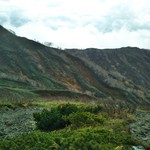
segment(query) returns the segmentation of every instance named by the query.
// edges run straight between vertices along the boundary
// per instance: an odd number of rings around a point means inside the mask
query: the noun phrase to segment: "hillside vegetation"
[[[68,91],[68,93],[73,92],[89,96],[96,98],[105,100],[109,99],[112,101],[122,101],[130,103],[135,106],[145,107],[145,108],[149,106],[150,90],[149,92],[150,87],[149,80],[150,72],[148,68],[150,65],[150,51],[141,49],[128,47],[126,48],[102,50],[97,49],[75,50],[67,50],[65,51],[43,45],[42,44],[28,39],[23,37],[19,37],[10,32],[1,26],[0,27],[0,88],[3,90],[0,90],[0,97],[3,99],[8,99],[8,97],[14,98],[24,98],[40,96],[35,91],[54,91]],[[8,92],[9,96],[4,93]]]
[[[88,150],[86,149],[96,150],[114,150],[118,149],[133,150],[133,146],[142,144],[142,142],[137,141],[133,139],[130,133],[128,126],[128,122],[132,119],[128,112],[128,116],[126,117],[121,114],[115,115],[110,117],[106,109],[98,103],[93,102],[93,103],[77,101],[72,100],[72,102],[62,101],[47,101],[35,101],[29,105],[15,106],[11,108],[7,106],[3,106],[3,110],[0,111],[4,113],[6,123],[4,129],[3,134],[1,132],[0,149],[3,150],[12,150],[29,149],[33,150],[34,149],[44,150],[53,149],[60,150],[69,149],[67,150],[81,149]],[[6,109],[8,114],[9,111],[14,113],[14,119],[9,115],[5,113]],[[1,127],[4,126],[1,121]],[[125,113],[125,109],[121,111]],[[20,120],[21,124],[17,124]],[[16,130],[11,130],[13,128]],[[24,115],[24,117],[20,116]]]

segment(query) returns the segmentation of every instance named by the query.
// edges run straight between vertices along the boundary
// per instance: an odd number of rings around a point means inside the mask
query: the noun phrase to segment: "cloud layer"
[[[150,49],[150,0],[88,0],[85,1],[77,0],[13,0],[0,0],[0,24],[7,28],[15,31],[17,35],[23,36],[43,42],[47,41],[52,43],[56,46],[64,48],[85,48],[89,47],[106,48],[115,48],[127,46],[133,46]]]

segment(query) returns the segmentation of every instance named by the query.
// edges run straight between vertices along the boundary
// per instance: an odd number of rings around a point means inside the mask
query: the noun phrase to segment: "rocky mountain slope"
[[[127,79],[128,80],[130,80],[135,84],[144,88],[149,88],[150,86],[150,77],[149,79],[150,73],[149,67],[150,65],[150,52],[149,50],[141,49],[134,47],[123,47],[125,48],[115,49],[96,49],[76,50],[66,50],[75,56],[79,57],[80,58],[91,62],[112,74],[112,77],[117,78],[117,74],[119,75],[120,73],[120,78],[123,77]]]
[[[149,97],[150,99],[150,80],[149,78],[150,74],[150,70],[148,69],[150,65],[150,51],[146,50],[142,50],[137,48],[127,48],[107,50],[87,49],[83,51],[75,50],[68,50],[64,51],[51,47],[47,47],[42,44],[28,39],[23,37],[19,37],[10,32],[1,26],[0,27],[0,98],[3,98],[10,93],[16,92],[15,95],[19,95],[19,92],[24,92],[30,94],[34,91],[47,91],[49,90],[54,91],[58,90],[65,91],[71,91],[89,95],[95,97],[102,99],[109,99],[114,101],[116,100],[129,102],[133,104],[147,106],[150,104]],[[36,94],[39,92],[35,92]]]
[[[110,88],[110,87],[114,89],[119,89],[129,101],[142,103],[142,101],[146,101],[148,104],[150,101],[150,69],[150,52],[149,50],[141,49],[134,47],[124,47],[126,48],[114,49],[94,49],[94,48],[82,50],[71,49],[67,49],[66,51],[74,56],[75,56],[83,60],[93,71],[98,79]]]

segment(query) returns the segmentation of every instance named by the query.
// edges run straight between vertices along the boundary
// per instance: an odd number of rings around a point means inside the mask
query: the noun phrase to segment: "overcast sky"
[[[35,39],[41,42],[52,42],[56,47],[69,48],[86,48],[90,47],[101,48],[116,48],[128,46],[132,46],[137,47],[150,49],[150,0],[0,0],[0,24],[9,29],[11,29],[16,32],[16,34],[20,36],[24,36],[31,39]]]

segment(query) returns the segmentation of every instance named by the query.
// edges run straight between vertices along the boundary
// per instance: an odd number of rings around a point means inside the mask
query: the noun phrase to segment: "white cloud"
[[[0,0],[0,24],[7,28],[14,30],[18,34],[16,35],[25,36],[32,39],[36,39],[42,42],[47,41],[54,43],[54,45],[65,48],[85,48],[89,47],[106,48],[112,48],[126,46],[133,46],[150,49],[149,39],[150,39],[150,0],[88,0],[84,1],[78,0],[25,0]]]

